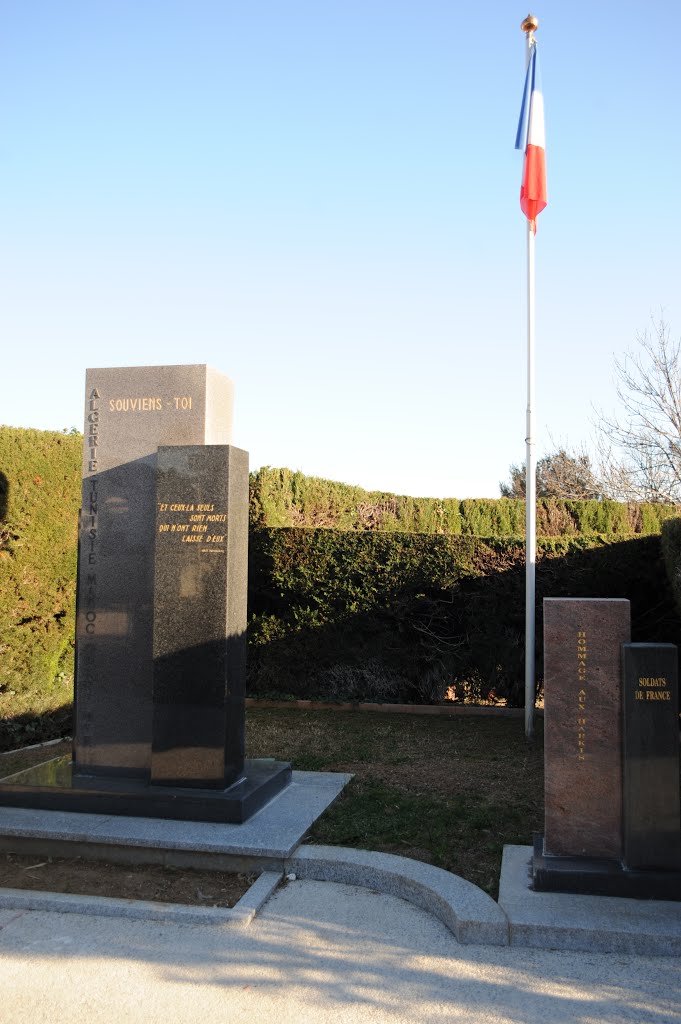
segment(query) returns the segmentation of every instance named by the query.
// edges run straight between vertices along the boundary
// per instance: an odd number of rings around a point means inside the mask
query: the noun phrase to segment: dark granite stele
[[[645,870],[681,871],[681,820],[678,677],[678,652],[675,644],[632,643],[622,645],[623,749],[623,861],[630,868]]]
[[[140,777],[91,775],[75,771],[69,755],[43,763],[0,780],[0,806],[7,806],[48,810],[222,823],[242,824],[289,785],[292,773],[290,764],[269,759],[245,759],[243,776],[224,790],[152,785]]]
[[[544,835],[535,835],[532,863],[532,888],[538,892],[568,893],[586,895],[616,896],[626,898],[671,901],[681,901],[681,871],[629,869],[618,862],[605,859],[548,855],[544,853]]]

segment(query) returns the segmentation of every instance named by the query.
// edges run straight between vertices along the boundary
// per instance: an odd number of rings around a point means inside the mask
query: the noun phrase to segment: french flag
[[[544,103],[539,72],[536,45],[532,45],[530,58],[528,64],[523,97],[515,145],[516,149],[524,151],[524,160],[520,199],[521,208],[536,234],[536,217],[547,206],[547,195],[545,157]]]

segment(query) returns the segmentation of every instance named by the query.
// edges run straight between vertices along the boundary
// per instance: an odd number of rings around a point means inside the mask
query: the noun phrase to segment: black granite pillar
[[[229,446],[232,384],[207,366],[197,365],[88,370],[82,516],[79,550],[74,754],[0,780],[0,806],[216,822],[242,823],[289,784],[292,766],[270,759],[244,760],[248,510],[248,453]]]
[[[157,510],[154,578],[152,784],[225,789],[243,772],[248,518],[248,454],[232,446],[161,446],[157,461]]]
[[[148,777],[151,753],[152,703],[152,636],[156,449],[161,445],[227,445],[231,442],[232,384],[225,376],[204,365],[87,369],[82,502],[79,549],[74,736],[75,761],[78,769],[92,774]]]
[[[679,717],[677,650],[674,644],[622,644],[623,708],[624,827],[624,863],[628,869],[659,869],[677,871],[681,869],[681,827],[679,765]]]

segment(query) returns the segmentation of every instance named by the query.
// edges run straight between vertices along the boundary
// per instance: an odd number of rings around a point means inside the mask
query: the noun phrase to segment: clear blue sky
[[[525,223],[517,203],[522,159],[513,148],[524,75],[523,8],[498,0],[485,4],[416,0],[194,0],[5,0],[0,27],[0,422],[51,429],[81,427],[85,366],[207,362],[231,376],[236,386],[234,442],[250,451],[252,467],[267,464],[413,495],[495,496],[510,464],[525,458]],[[546,110],[549,205],[538,221],[537,376],[540,453],[555,441],[579,444],[591,434],[592,405],[613,407],[612,362],[663,307],[676,337],[681,333],[681,133],[679,129],[681,8],[676,0],[599,2],[586,7],[543,0],[536,13]]]

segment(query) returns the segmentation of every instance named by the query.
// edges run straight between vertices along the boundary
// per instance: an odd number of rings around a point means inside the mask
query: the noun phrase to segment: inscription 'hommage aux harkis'
[[[579,690],[578,691],[578,717],[577,721],[578,727],[577,735],[578,743],[578,761],[586,761],[586,727],[587,723],[586,712],[586,705],[587,693],[586,689],[587,675],[587,662],[588,652],[586,631],[577,631],[577,657]]]

